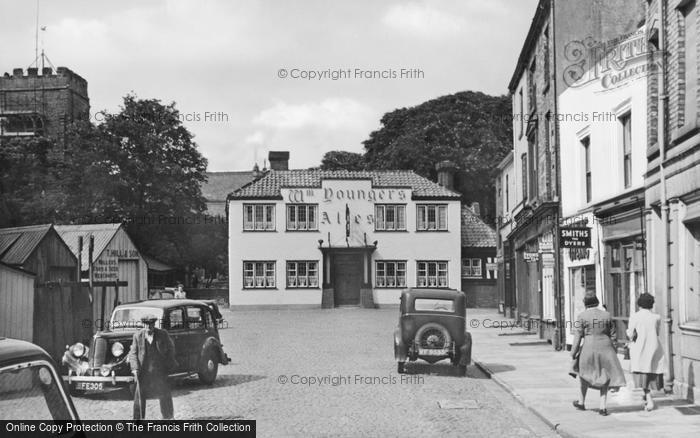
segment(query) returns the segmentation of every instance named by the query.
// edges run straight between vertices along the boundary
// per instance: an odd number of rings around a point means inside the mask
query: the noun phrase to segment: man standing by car
[[[141,320],[145,327],[134,334],[128,357],[129,363],[136,382],[133,414],[135,420],[145,418],[146,398],[159,398],[162,419],[173,419],[173,401],[167,375],[176,367],[174,343],[166,330],[154,327],[158,318],[154,315],[146,315]]]

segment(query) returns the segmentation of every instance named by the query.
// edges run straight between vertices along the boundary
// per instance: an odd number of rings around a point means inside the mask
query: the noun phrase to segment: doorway
[[[333,274],[334,296],[335,306],[348,306],[360,304],[360,291],[363,279],[363,253],[336,253],[333,257]]]

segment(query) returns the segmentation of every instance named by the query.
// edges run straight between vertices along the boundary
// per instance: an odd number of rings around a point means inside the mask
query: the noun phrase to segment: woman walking
[[[645,409],[650,412],[654,407],[654,403],[650,393],[650,387],[659,390],[663,388],[664,354],[658,335],[661,321],[660,315],[656,314],[651,311],[654,304],[654,297],[648,293],[644,293],[639,296],[637,304],[640,309],[630,317],[627,335],[632,341],[629,346],[630,352],[630,367],[633,374],[633,379],[636,387],[640,387],[644,390]]]
[[[580,383],[580,390],[579,399],[573,402],[574,408],[585,411],[585,400],[588,388],[600,389],[600,404],[599,415],[608,416],[607,405],[607,396],[608,390],[618,388],[626,385],[623,371],[617,356],[615,347],[616,331],[615,323],[608,312],[597,308],[600,300],[594,295],[588,293],[584,298],[585,311],[578,316],[576,324],[576,333],[573,345],[572,358],[578,357],[578,372]]]

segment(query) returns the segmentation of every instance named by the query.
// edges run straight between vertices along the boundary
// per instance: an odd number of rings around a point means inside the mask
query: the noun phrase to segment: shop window
[[[381,288],[382,287],[390,288],[395,287],[406,287],[406,261],[377,261],[375,265],[375,287]]]
[[[611,293],[608,300],[608,310],[618,322],[618,340],[625,341],[624,329],[630,316],[637,309],[633,306],[640,294],[644,292],[644,268],[643,241],[619,241],[611,242],[606,245],[606,253],[610,260],[606,265],[607,284]]]
[[[244,231],[275,231],[275,204],[243,204],[244,217],[243,226]]]
[[[416,206],[417,212],[417,231],[447,231],[447,205],[425,204],[420,204]]]
[[[287,231],[313,231],[318,229],[318,207],[314,204],[297,204],[293,205],[287,205]]]
[[[595,265],[588,265],[570,269],[570,283],[572,294],[572,300],[571,304],[572,308],[571,314],[573,318],[577,318],[579,314],[585,310],[583,299],[588,294],[596,295],[596,272]],[[572,334],[576,329],[572,325],[571,330]]]
[[[405,205],[375,205],[375,231],[406,231],[405,210]]]
[[[318,288],[318,261],[291,261],[287,263],[287,288]]]
[[[243,263],[244,269],[244,288],[257,289],[272,288],[276,288],[275,275],[275,261],[246,261]]]
[[[482,260],[479,258],[462,258],[462,277],[465,278],[479,279],[483,278],[482,267]]]
[[[418,287],[448,287],[448,263],[445,261],[419,261],[417,264],[417,281],[416,283]]]

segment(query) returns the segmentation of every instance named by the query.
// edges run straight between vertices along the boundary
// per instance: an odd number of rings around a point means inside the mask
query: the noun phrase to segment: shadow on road
[[[200,382],[196,377],[177,380],[171,383],[171,388],[173,397],[178,397],[198,391],[222,387],[234,386],[252,382],[266,378],[266,376],[256,375],[219,375],[212,385],[207,385]],[[79,396],[79,397],[91,400],[132,400],[133,398],[128,388],[119,389],[97,393],[86,393]]]
[[[416,374],[431,375],[450,377],[462,377],[459,372],[458,368],[448,363],[441,363],[431,364],[421,361],[415,362],[407,362],[405,366],[406,374],[412,375]],[[467,378],[478,379],[487,379],[489,378],[474,365],[467,366]]]

